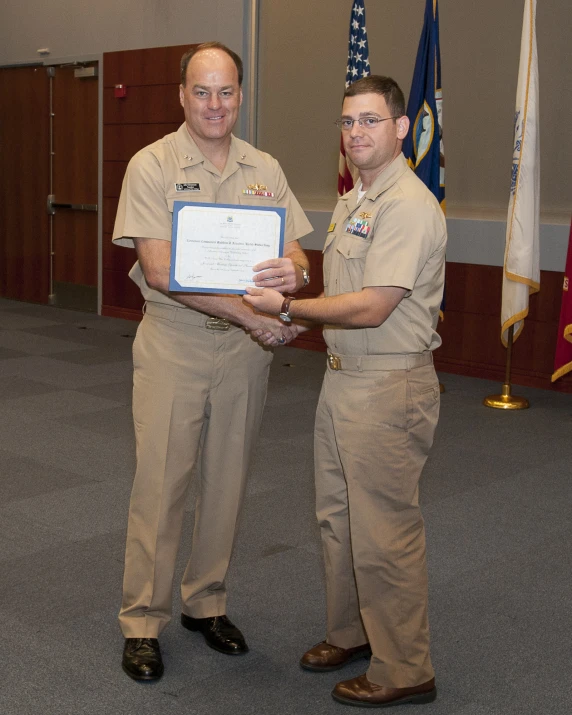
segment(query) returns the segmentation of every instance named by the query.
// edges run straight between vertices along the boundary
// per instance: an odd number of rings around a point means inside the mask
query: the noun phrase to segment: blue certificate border
[[[279,249],[278,258],[283,256],[286,209],[282,207],[272,206],[223,204],[203,202],[174,201],[173,208],[172,241],[171,239],[171,257],[169,281],[169,291],[176,292],[192,292],[224,294],[246,294],[245,290],[222,289],[198,287],[181,286],[175,278],[175,269],[177,242],[179,213],[184,207],[191,206],[213,207],[220,209],[228,208],[234,211],[241,210],[259,210],[277,213],[280,217],[280,230]]]

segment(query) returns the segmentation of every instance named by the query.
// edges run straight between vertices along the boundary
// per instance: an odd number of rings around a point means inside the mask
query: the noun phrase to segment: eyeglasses
[[[399,118],[395,116],[382,118],[371,116],[367,116],[365,117],[361,117],[357,119],[339,119],[334,122],[342,131],[351,131],[355,122],[357,122],[360,127],[367,129],[373,129],[380,123],[391,119],[395,119]]]

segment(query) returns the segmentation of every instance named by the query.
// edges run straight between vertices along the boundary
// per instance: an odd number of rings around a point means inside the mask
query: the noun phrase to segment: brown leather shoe
[[[365,674],[350,680],[338,683],[332,692],[332,696],[336,701],[348,705],[364,707],[387,707],[406,703],[415,704],[421,704],[433,702],[437,696],[434,678],[420,685],[406,688],[392,688],[370,683]]]
[[[346,649],[331,645],[324,641],[315,646],[304,654],[300,661],[301,667],[307,670],[319,672],[326,672],[336,670],[341,668],[348,663],[360,658],[367,658],[371,657],[371,649],[368,643],[354,648]]]

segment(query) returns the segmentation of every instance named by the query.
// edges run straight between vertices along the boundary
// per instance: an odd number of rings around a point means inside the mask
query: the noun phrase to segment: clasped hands
[[[278,316],[283,300],[283,294],[295,292],[297,284],[296,264],[289,258],[275,258],[257,264],[252,268],[255,272],[253,279],[257,288],[246,287],[247,295],[243,296],[244,301],[257,310],[257,325],[249,329],[250,334],[262,344],[273,347],[291,342],[298,334],[298,326],[294,324],[287,325],[274,316]],[[260,299],[264,294],[264,305]]]

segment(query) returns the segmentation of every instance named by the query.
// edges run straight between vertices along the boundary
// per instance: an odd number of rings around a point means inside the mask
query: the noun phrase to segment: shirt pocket
[[[239,193],[236,199],[236,204],[241,205],[249,205],[259,207],[257,206],[266,207],[274,207],[278,206],[276,196],[269,197],[245,194]]]
[[[367,255],[371,244],[367,241],[358,237],[346,234],[342,234],[336,244],[337,264],[339,266],[337,292],[344,293],[361,291],[363,287],[363,279]]]
[[[365,259],[372,243],[357,236],[343,234],[340,239],[337,245],[337,251],[342,254],[343,257],[349,260],[352,259]]]
[[[166,200],[169,212],[173,213],[174,201],[180,201],[192,203],[213,203],[213,197],[205,193],[196,191],[183,191],[179,192],[173,191],[166,195]]]

